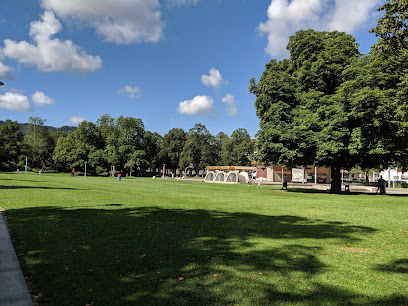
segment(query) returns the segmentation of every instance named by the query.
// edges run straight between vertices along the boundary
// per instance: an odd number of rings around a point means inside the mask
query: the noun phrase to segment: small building
[[[218,182],[232,182],[227,180],[228,173],[232,172],[236,173],[238,179],[233,182],[244,181],[245,176],[247,180],[249,176],[256,178],[263,177],[266,182],[276,183],[281,182],[284,175],[286,175],[288,182],[299,183],[328,184],[331,180],[331,172],[330,168],[324,167],[312,166],[289,168],[283,165],[277,165],[273,164],[265,165],[265,163],[251,167],[241,166],[206,166],[207,173],[205,181]]]
[[[257,177],[263,176],[266,181],[275,182],[282,182],[283,175],[286,175],[288,182],[301,183],[315,183],[313,184],[324,183],[322,184],[330,183],[331,179],[331,172],[330,168],[325,167],[313,166],[299,167],[293,168],[289,168],[283,165],[277,165],[273,164],[268,166],[262,165],[258,166]]]

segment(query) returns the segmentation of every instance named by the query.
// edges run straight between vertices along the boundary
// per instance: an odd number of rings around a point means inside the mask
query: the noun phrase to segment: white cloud
[[[227,95],[222,98],[222,102],[226,104],[227,106],[227,111],[228,115],[232,117],[236,117],[239,116],[239,113],[236,107],[236,103],[234,99],[234,96],[230,94],[225,94]]]
[[[139,42],[156,42],[160,40],[162,36],[164,24],[161,18],[160,4],[158,0],[59,0],[41,0],[42,5],[45,9],[54,11],[60,18],[78,23],[95,28],[105,41],[121,44]]]
[[[350,33],[351,33],[365,24],[375,12],[375,9],[383,3],[379,0],[361,0],[357,1],[353,0],[337,0],[334,11],[333,16],[329,24],[329,30],[333,31],[334,30],[344,31]]]
[[[6,79],[11,80],[9,79],[13,79],[13,77],[11,73],[12,69],[6,65],[4,64],[0,61],[0,79],[4,80]]]
[[[133,87],[126,85],[126,86],[118,91],[119,95],[120,93],[124,93],[128,95],[128,97],[133,98],[134,98],[142,96],[141,91],[139,87]]]
[[[37,105],[50,105],[55,104],[55,101],[51,98],[47,96],[42,92],[36,91],[32,96],[32,101]]]
[[[70,119],[70,122],[73,124],[78,124],[85,120],[83,117],[72,116]]]
[[[227,85],[228,83],[227,81],[223,80],[221,73],[215,68],[211,68],[209,72],[211,73],[208,75],[202,75],[201,78],[201,82],[205,85],[211,87],[218,88],[222,86],[223,85]]]
[[[94,57],[85,53],[80,47],[76,45],[70,40],[62,41],[56,38],[52,39],[50,38],[61,30],[61,23],[55,17],[54,12],[46,11],[42,16],[42,21],[31,22],[30,35],[37,44],[33,45],[25,41],[16,42],[8,39],[5,40],[5,46],[2,52],[8,57],[17,59],[20,63],[37,66],[40,71],[58,71],[87,72],[96,70],[101,67],[102,61],[99,56]]]
[[[207,96],[197,96],[190,100],[186,100],[182,102],[179,103],[178,109],[177,109],[179,113],[189,115],[205,115],[211,117],[215,114],[215,113],[213,109],[213,99]]]
[[[9,92],[7,92],[3,95],[0,95],[0,108],[4,108],[12,111],[16,111],[27,112],[32,111],[32,108],[27,97],[21,94]]]
[[[268,44],[265,51],[273,57],[282,57],[288,54],[286,47],[288,42],[289,36],[302,29],[305,30],[312,28],[319,31],[330,31],[337,30],[352,33],[362,28],[375,12],[375,8],[380,4],[381,0],[294,0],[272,0],[267,11],[268,21],[261,23],[258,27],[258,31],[262,34],[268,36]]]
[[[199,0],[168,0],[167,3],[168,6],[171,7],[178,6],[189,5],[193,5],[197,4]]]

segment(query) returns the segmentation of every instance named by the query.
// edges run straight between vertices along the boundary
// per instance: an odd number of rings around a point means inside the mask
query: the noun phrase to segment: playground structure
[[[226,166],[210,166],[206,167],[207,173],[204,180],[205,182],[222,183],[238,183],[247,182],[249,177],[253,175],[253,173],[257,169],[254,167],[248,167]]]

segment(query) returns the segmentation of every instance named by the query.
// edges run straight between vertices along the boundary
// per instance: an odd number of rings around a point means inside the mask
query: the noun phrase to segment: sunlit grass
[[[78,177],[72,179],[67,175],[45,174],[41,176],[3,173],[0,177],[0,207],[5,209],[15,244],[32,292],[40,305],[89,304],[110,305],[135,304],[139,305],[206,304],[214,303],[251,305],[268,303],[305,305],[316,304],[408,304],[408,239],[408,197],[370,195],[337,195],[283,191],[266,186],[262,189],[241,185],[230,185],[142,178],[124,178],[119,183],[116,178]]]

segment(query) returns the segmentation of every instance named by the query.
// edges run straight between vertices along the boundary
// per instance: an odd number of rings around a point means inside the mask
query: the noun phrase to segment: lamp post
[[[85,169],[84,178],[86,178],[86,169],[87,161],[84,162],[85,165]]]

